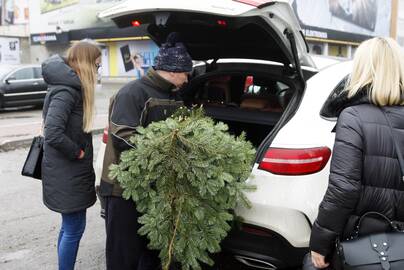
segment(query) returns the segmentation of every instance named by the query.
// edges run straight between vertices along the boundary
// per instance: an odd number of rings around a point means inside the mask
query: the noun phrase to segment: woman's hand
[[[81,149],[80,148],[80,153],[78,159],[80,160],[84,158],[85,152]]]
[[[326,263],[325,260],[325,256],[322,255],[313,251],[311,251],[311,258],[313,265],[317,268],[321,269],[325,268],[329,266],[329,263]]]

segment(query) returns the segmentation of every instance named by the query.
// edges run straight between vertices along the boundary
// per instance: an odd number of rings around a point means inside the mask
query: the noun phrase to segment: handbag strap
[[[384,221],[390,226],[392,230],[397,232],[401,232],[401,231],[397,222],[393,221],[392,221],[386,216],[378,212],[367,212],[361,216],[355,227],[355,229],[352,235],[353,237],[351,238],[356,238],[360,236],[360,231],[363,222],[366,217],[373,216],[377,217],[383,221]]]
[[[368,217],[372,215],[372,216],[376,216],[380,218],[385,221],[393,227],[391,228],[396,228],[392,225],[395,224],[386,216],[378,212],[368,212],[364,214],[360,217],[357,227],[358,229],[359,230],[361,226],[364,219],[364,218]]]
[[[395,136],[394,135],[394,131],[391,122],[384,109],[379,107],[379,108],[382,112],[389,126],[391,135],[395,146],[395,151],[397,155],[400,167],[402,179],[404,182],[404,160],[399,146]]]

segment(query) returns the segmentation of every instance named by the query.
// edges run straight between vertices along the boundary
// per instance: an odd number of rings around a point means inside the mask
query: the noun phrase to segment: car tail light
[[[133,20],[131,23],[132,26],[135,27],[139,27],[141,24],[141,22],[137,20]]]
[[[103,133],[102,142],[105,144],[107,144],[108,138],[108,127],[107,125],[104,129]]]
[[[227,25],[227,21],[225,20],[217,20],[217,24],[222,27],[226,27]]]
[[[271,0],[234,0],[232,1],[238,2],[249,5],[256,7],[257,7],[266,3],[271,2]]]
[[[245,81],[244,92],[247,92],[248,91],[248,87],[254,84],[254,80],[253,76],[247,76]]]
[[[278,175],[305,175],[315,173],[321,171],[327,163],[331,154],[331,150],[327,147],[320,147],[318,148],[292,149],[280,148],[269,148],[259,166],[259,169],[265,170]]]

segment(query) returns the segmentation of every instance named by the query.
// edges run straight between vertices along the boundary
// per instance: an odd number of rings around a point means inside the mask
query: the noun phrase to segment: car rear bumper
[[[225,252],[231,253],[234,258],[243,264],[247,266],[259,269],[285,269],[299,267],[302,263],[304,255],[309,251],[308,247],[302,248],[297,248],[293,246],[284,238],[275,232],[249,224],[243,224],[241,229],[233,230],[223,242],[222,246]]]

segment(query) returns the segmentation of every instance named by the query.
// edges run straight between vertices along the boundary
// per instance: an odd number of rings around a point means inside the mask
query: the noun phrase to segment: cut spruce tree
[[[249,203],[243,192],[255,188],[245,183],[251,171],[255,152],[252,144],[245,140],[244,134],[238,137],[229,134],[227,125],[220,122],[216,123],[210,118],[205,116],[201,108],[190,110],[181,107],[173,116],[164,121],[152,123],[146,128],[139,128],[136,135],[131,138],[131,143],[136,147],[122,153],[120,164],[111,166],[111,177],[117,178],[124,190],[123,198],[134,200],[141,215],[139,219],[141,226],[139,233],[148,237],[150,249],[160,250],[159,256],[164,270],[169,269],[171,264],[180,264],[182,269],[201,269],[200,261],[212,266],[213,262],[208,253],[220,252],[220,243],[230,230],[230,222],[234,219],[233,210],[239,202],[249,207]]]

